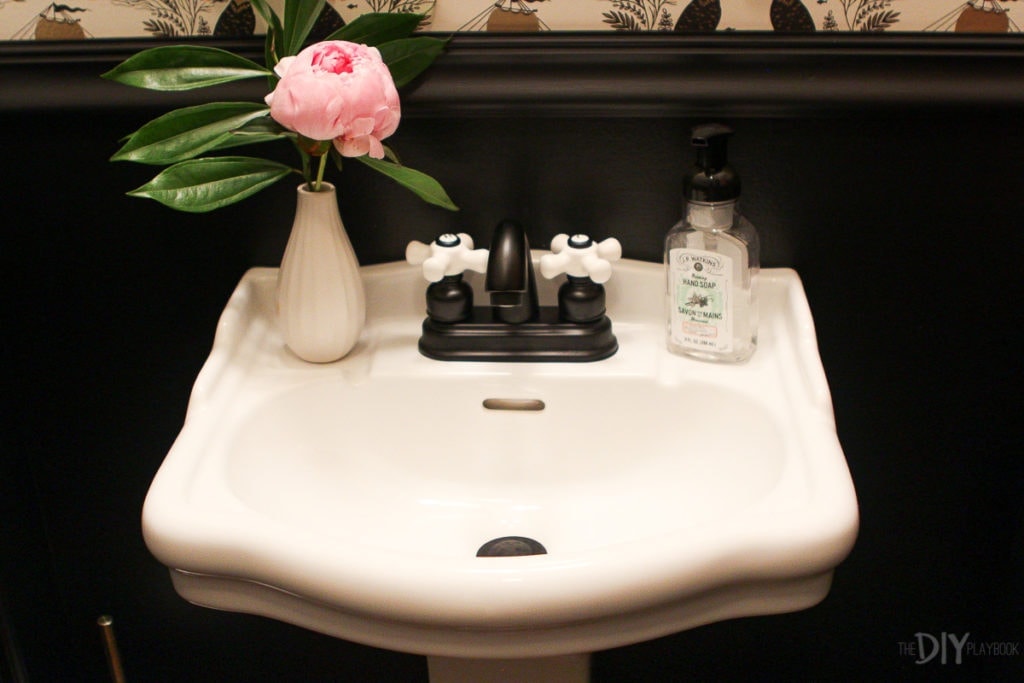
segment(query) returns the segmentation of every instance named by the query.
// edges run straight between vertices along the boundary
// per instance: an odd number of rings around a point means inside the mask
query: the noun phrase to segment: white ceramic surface
[[[221,318],[211,354],[195,385],[184,428],[152,484],[143,513],[145,540],[185,598],[200,605],[261,614],[346,639],[395,650],[450,657],[534,657],[586,652],[638,642],[720,619],[803,609],[825,597],[834,568],[850,551],[859,525],[855,494],[833,421],[829,391],[818,355],[812,319],[799,279],[789,270],[765,270],[760,274],[762,323],[758,352],[741,366],[703,364],[665,351],[662,265],[622,260],[607,285],[609,313],[621,348],[612,358],[594,363],[483,363],[434,361],[415,350],[424,308],[421,269],[400,262],[363,268],[368,320],[360,341],[346,359],[327,365],[306,365],[286,351],[273,320],[275,269],[253,269],[243,278]],[[476,558],[482,543],[508,534],[540,540],[549,554],[525,557]],[[486,398],[542,399],[546,408],[532,413],[484,409]],[[556,282],[543,282],[542,303],[553,302]]]

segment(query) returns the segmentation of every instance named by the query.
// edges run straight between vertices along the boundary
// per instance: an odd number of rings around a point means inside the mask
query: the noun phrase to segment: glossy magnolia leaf
[[[402,165],[401,161],[394,149],[387,145],[382,145],[384,149],[385,157],[387,159],[398,165]]]
[[[103,77],[127,85],[159,91],[180,91],[205,87],[243,79],[272,75],[271,71],[250,60],[218,48],[194,45],[174,45],[151,48],[138,53],[103,75]]]
[[[111,159],[115,161],[124,160],[147,164],[166,165],[193,158],[211,149],[222,147],[222,143],[231,138],[233,132],[254,119],[268,118],[269,108],[262,104],[241,102],[216,102],[174,110],[148,123],[131,135],[122,147]]]
[[[128,193],[130,196],[149,198],[178,210],[197,213],[206,212],[235,203],[265,188],[295,171],[286,165],[258,158],[230,156],[194,159],[178,163],[166,169],[148,183]]]
[[[401,13],[367,13],[360,16],[345,26],[328,36],[327,40],[341,40],[374,46],[378,46],[390,41],[406,38],[414,32],[425,17],[421,14]]]
[[[264,0],[251,0],[251,4],[267,24],[266,35],[264,43],[264,57],[267,65],[274,66],[280,59],[278,48],[282,40],[283,30],[280,19],[271,6]],[[276,81],[276,76],[270,76],[271,88]]]
[[[391,178],[414,193],[428,203],[457,212],[458,208],[453,202],[439,183],[431,177],[419,171],[383,160],[378,160],[365,155],[355,158],[375,170]]]
[[[429,37],[416,37],[386,42],[378,47],[384,61],[387,65],[396,86],[400,87],[406,84],[428,68],[445,49],[448,40]]]
[[[286,0],[285,5],[281,51],[280,56],[295,55],[301,50],[310,32],[314,26],[325,4],[325,0]]]
[[[267,25],[272,27],[281,28],[280,21],[276,13],[266,0],[251,0],[251,5],[261,17]]]
[[[283,139],[295,139],[298,134],[286,129],[269,116],[264,116],[249,120],[240,127],[230,132],[228,136],[223,137],[212,149],[217,150],[225,149],[237,146],[252,144]]]

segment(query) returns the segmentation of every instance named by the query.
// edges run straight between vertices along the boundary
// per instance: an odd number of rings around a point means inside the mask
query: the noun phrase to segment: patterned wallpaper
[[[321,19],[327,27],[350,21],[364,12],[416,12],[429,14],[431,31],[498,31],[581,30],[699,32],[741,30],[792,32],[831,31],[918,31],[984,33],[1020,32],[1024,22],[1024,0],[433,0],[330,0]],[[0,0],[0,40],[53,40],[150,36],[164,38],[208,35],[238,38],[263,32],[248,0],[68,0],[58,3],[47,0]],[[279,9],[284,0],[270,0]]]

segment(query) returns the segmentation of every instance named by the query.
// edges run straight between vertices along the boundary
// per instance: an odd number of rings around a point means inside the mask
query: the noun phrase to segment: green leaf
[[[130,196],[149,198],[175,209],[195,213],[206,212],[239,202],[295,171],[288,166],[272,161],[248,157],[212,157],[188,160],[174,165],[163,171],[148,183],[128,193]]]
[[[414,169],[364,155],[354,158],[375,170],[389,177],[414,193],[428,203],[457,212],[458,208],[453,202],[439,183],[431,177]]]
[[[261,118],[255,118],[248,121],[241,127],[233,132],[241,134],[271,134],[278,137],[285,136],[293,136],[298,135],[293,131],[289,130],[272,118],[268,116]]]
[[[229,135],[222,138],[211,150],[220,150],[243,145],[254,144],[283,139],[296,139],[297,133],[286,129],[268,116],[249,120],[237,129],[231,131]]]
[[[266,64],[271,67],[277,63],[282,55],[278,54],[278,47],[283,31],[280,19],[271,6],[264,0],[251,0],[251,4],[267,24],[266,36],[264,43],[264,56]],[[276,75],[270,77],[272,88],[276,80]]]
[[[334,166],[339,173],[344,170],[343,165],[343,158],[341,154],[332,146],[329,152],[330,159],[334,162]]]
[[[266,0],[251,0],[251,4],[256,11],[270,28],[276,27],[280,29],[280,21],[276,13]]]
[[[289,56],[297,54],[302,48],[310,32],[314,26],[325,4],[325,0],[286,0],[285,3],[282,42],[280,56]]]
[[[205,46],[183,45],[173,45],[147,49],[127,59],[102,77],[131,86],[161,91],[179,91],[205,87],[243,79],[266,76],[273,73],[252,61],[222,49]]]
[[[394,40],[408,37],[415,31],[424,18],[424,15],[407,13],[367,13],[360,16],[345,26],[328,36],[326,40],[341,40],[375,46]]]
[[[151,121],[135,132],[110,160],[115,161],[131,161],[148,164],[166,165],[192,158],[217,147],[237,129],[254,119],[269,117],[269,109],[266,105],[246,102],[216,102],[174,110]]]
[[[389,160],[398,165],[403,165],[397,154],[390,146],[386,145],[382,145],[384,149],[385,154],[385,158]]]
[[[384,61],[387,65],[396,86],[400,87],[411,81],[429,67],[444,50],[448,40],[429,37],[415,37],[390,41],[379,46],[379,50]]]

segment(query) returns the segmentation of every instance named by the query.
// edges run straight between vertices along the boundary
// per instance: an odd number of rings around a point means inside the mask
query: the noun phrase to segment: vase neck
[[[310,191],[305,183],[301,184],[297,190],[296,213],[309,213],[324,214],[324,212],[331,214],[338,214],[339,210],[335,185],[324,182],[320,191]]]

